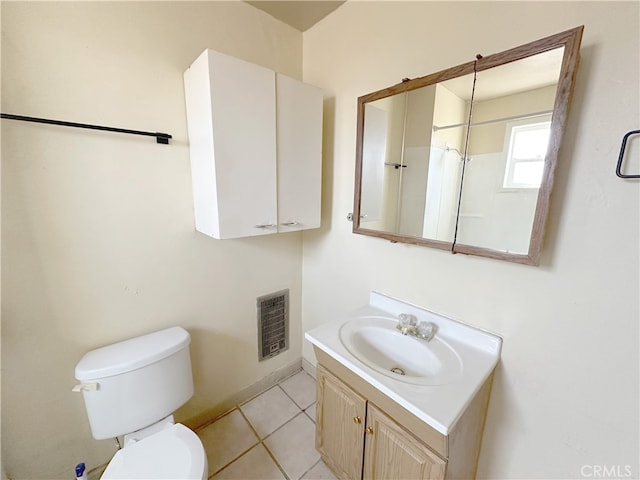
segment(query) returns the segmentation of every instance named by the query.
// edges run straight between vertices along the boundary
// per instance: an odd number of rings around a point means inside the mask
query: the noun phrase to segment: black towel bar
[[[125,129],[95,125],[40,118],[1,113],[0,118],[38,123],[50,124],[55,125],[71,127],[106,131],[129,134],[147,136],[152,136],[156,138],[157,143],[162,144],[168,144],[172,136],[169,134],[157,132],[149,132]]]
[[[633,135],[640,134],[640,130],[633,130],[625,134],[623,138],[618,159],[616,170],[616,175],[621,178],[640,178],[640,174],[623,174],[621,171],[622,164],[626,148],[628,138]]]

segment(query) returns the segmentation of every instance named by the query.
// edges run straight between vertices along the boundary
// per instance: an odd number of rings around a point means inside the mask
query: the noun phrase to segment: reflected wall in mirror
[[[583,26],[540,40],[427,76],[409,80],[359,98],[353,232],[388,239],[394,242],[410,243],[528,264],[538,265],[545,221],[559,146],[577,65],[579,47]]]
[[[457,244],[465,244],[524,255],[528,254],[530,240],[544,165],[564,48],[561,47],[507,64],[477,72],[470,128],[466,168],[458,218]]]
[[[473,85],[473,75],[466,75],[451,82],[445,81],[369,102],[364,105],[364,119],[362,149],[362,169],[360,226],[370,230],[453,243],[456,221],[462,164],[462,153],[466,131],[465,120],[468,116],[470,95]],[[437,133],[432,127],[438,123],[455,123],[460,125]],[[461,98],[451,91],[462,91],[467,98]]]

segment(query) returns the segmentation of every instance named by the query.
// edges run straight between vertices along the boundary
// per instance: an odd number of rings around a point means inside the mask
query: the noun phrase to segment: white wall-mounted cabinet
[[[185,73],[185,89],[196,226],[197,230],[218,239],[237,238],[320,227],[322,116],[322,93],[320,89],[254,64],[211,50],[205,50]]]

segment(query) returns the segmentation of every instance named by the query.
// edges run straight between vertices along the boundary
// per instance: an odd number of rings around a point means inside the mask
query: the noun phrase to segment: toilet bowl
[[[181,424],[174,424],[162,430],[139,441],[130,443],[116,453],[105,470],[101,478],[103,480],[129,479],[182,480],[206,480],[208,475],[207,457],[201,442],[194,432]]]
[[[116,453],[104,471],[102,479],[206,480],[208,473],[207,457],[203,446],[198,436],[184,425],[174,422],[173,412],[187,402],[193,394],[193,383],[189,350],[190,334],[179,326],[170,328],[96,349],[85,354],[75,368],[75,378],[81,382],[73,390],[82,392],[92,434],[96,440],[124,436],[124,447]]]

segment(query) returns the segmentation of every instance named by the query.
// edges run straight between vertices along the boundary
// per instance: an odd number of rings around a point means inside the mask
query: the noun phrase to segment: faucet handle
[[[398,317],[399,321],[399,324],[405,326],[416,326],[417,322],[417,320],[415,316],[411,314],[400,313]]]
[[[432,339],[435,334],[437,330],[437,325],[431,322],[422,321],[416,326],[417,335],[421,338],[425,339],[428,341]]]

